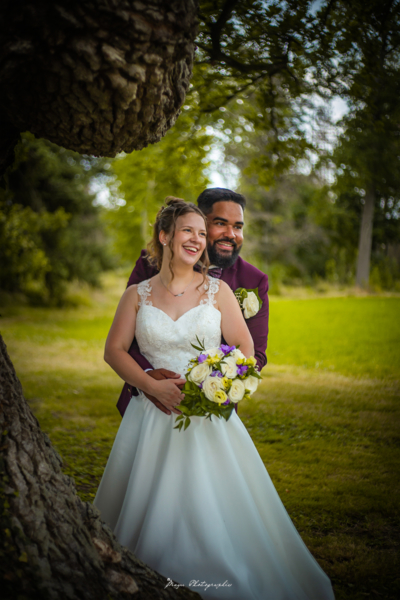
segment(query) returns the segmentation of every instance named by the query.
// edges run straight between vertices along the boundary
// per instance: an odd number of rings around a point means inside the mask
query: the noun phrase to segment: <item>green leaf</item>
[[[199,346],[194,345],[196,344],[191,343],[191,346],[195,349],[201,352],[203,352],[205,351],[204,340],[203,338],[203,342],[200,341],[197,335],[196,334],[196,339]]]
[[[242,306],[243,300],[247,297],[249,292],[253,292],[256,295],[259,302],[259,307],[261,308],[263,303],[260,297],[258,292],[258,288],[249,289],[243,288],[238,288],[234,293],[238,300],[241,307],[242,309],[243,307]]]
[[[198,351],[203,352],[203,349],[199,347],[192,343],[191,342],[191,346]]]

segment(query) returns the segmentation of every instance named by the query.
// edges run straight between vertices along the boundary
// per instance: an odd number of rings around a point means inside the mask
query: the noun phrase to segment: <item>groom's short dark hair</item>
[[[226,201],[231,201],[239,204],[244,211],[246,204],[246,200],[244,196],[238,193],[232,191],[228,189],[220,188],[210,188],[203,191],[199,196],[197,200],[197,205],[205,215],[209,214],[212,210],[212,206],[217,202]]]

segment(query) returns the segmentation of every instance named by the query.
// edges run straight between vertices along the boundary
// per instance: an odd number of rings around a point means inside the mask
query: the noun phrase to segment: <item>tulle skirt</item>
[[[110,525],[119,541],[139,558],[165,577],[189,587],[208,600],[334,600],[330,579],[320,567],[301,539],[279,497],[257,450],[239,416],[234,411],[229,420],[194,417],[186,431],[174,429],[176,414],[165,415],[141,394],[131,399],[120,426],[94,502],[104,520]]]

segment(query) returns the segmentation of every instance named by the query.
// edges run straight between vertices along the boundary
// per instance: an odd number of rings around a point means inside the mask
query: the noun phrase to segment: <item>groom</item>
[[[265,351],[267,346],[269,305],[268,300],[268,276],[242,259],[239,255],[243,242],[244,210],[246,202],[245,197],[228,189],[212,188],[202,192],[198,198],[197,203],[199,207],[206,216],[208,225],[208,243],[207,248],[210,261],[209,275],[220,278],[228,284],[234,292],[237,288],[256,289],[262,302],[262,306],[256,314],[246,320],[248,327],[253,339],[255,350],[255,356],[260,371],[267,363]],[[131,346],[129,353],[143,369],[147,371],[149,375],[158,380],[166,378],[176,378],[181,376],[165,369],[153,369],[152,365],[141,354],[135,338]],[[146,257],[147,253],[143,250],[129,279],[127,287],[152,277],[157,273],[157,269],[149,264]],[[123,416],[132,395],[137,395],[136,389],[126,383],[116,406]],[[155,398],[147,396],[160,410],[169,415],[171,411]]]

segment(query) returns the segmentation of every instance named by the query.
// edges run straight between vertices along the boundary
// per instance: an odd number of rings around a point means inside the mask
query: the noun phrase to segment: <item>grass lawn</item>
[[[252,437],[287,510],[308,547],[332,580],[337,600],[354,600],[368,598],[396,600],[400,597],[399,553],[400,531],[399,506],[400,437],[399,428],[400,372],[400,298],[378,296],[304,299],[271,298],[268,364],[263,373],[264,380],[254,400],[239,406],[239,414]],[[126,279],[107,275],[103,292],[91,293],[86,304],[78,309],[37,309],[14,306],[1,309],[0,328],[32,409],[64,460],[64,471],[75,478],[79,495],[85,500],[93,499],[120,422],[115,406],[121,386],[120,380],[102,360],[104,341]]]

